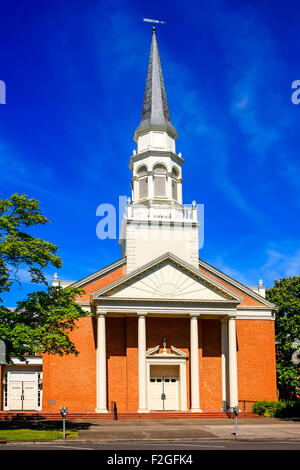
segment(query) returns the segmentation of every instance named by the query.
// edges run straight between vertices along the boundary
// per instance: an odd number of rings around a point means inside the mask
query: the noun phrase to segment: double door
[[[163,376],[157,377],[150,377],[150,409],[154,410],[165,411],[179,410],[178,390],[179,386],[178,382],[178,378],[173,376]]]
[[[36,388],[37,386],[36,381],[30,380],[20,380],[18,381],[11,381],[9,385],[9,409],[18,411],[35,410],[36,408]]]

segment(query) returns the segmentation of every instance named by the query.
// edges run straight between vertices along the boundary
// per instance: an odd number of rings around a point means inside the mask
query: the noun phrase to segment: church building
[[[92,413],[100,417],[110,416],[112,402],[116,403],[118,412],[141,417],[158,416],[156,412],[181,415],[191,413],[216,412],[223,413],[239,406],[241,410],[250,410],[252,402],[258,400],[277,400],[275,350],[275,306],[265,299],[265,290],[261,281],[257,287],[247,287],[199,258],[199,225],[196,202],[192,201],[186,207],[183,203],[183,157],[176,153],[177,132],[172,125],[158,49],[155,27],[153,27],[152,37],[141,120],[134,133],[135,149],[130,159],[132,197],[127,202],[119,241],[121,254],[115,262],[72,284],[83,289],[85,293],[78,301],[89,315],[79,321],[79,328],[70,334],[80,354],[63,356],[46,355],[29,357],[26,364],[16,360],[10,365],[2,366],[2,412],[15,412],[58,413],[61,406],[67,406],[70,413]],[[66,281],[60,281],[56,275],[52,285],[71,285]]]

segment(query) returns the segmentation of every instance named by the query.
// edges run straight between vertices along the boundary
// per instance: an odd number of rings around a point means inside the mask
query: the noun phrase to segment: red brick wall
[[[222,407],[222,386],[221,363],[221,326],[219,320],[204,319],[200,319],[199,323],[201,334],[199,343],[200,355],[200,362],[199,366],[200,370],[200,408],[204,411],[209,411],[214,410],[220,411]]]
[[[126,369],[127,384],[126,388],[127,398],[127,411],[136,411],[138,408],[138,327],[137,318],[132,318],[128,317],[126,320],[126,336],[127,340],[126,347],[127,356]]]
[[[63,405],[74,411],[93,411],[96,406],[96,334],[95,321],[90,317],[80,320],[80,328],[71,334],[80,353],[78,357],[70,356],[59,357],[55,356],[44,356],[44,386],[43,409],[56,411]],[[238,352],[238,383],[240,400],[277,399],[276,390],[275,348],[274,341],[274,321],[261,320],[236,320]],[[138,407],[138,338],[137,329],[138,321],[136,317],[108,318],[106,319],[107,347],[108,407],[112,400],[116,401],[119,411],[136,411]],[[221,326],[219,320],[199,319],[200,406],[203,411],[214,410],[221,410],[222,403],[221,386]],[[190,336],[190,320],[186,318],[162,318],[148,317],[146,321],[147,341],[147,350],[161,343],[166,337],[168,351],[171,344],[189,354]],[[189,360],[187,360],[187,402],[190,409],[190,391]],[[48,400],[56,400],[56,406],[49,405]]]
[[[275,337],[275,322],[266,320],[236,320],[237,342],[238,384],[239,400],[277,400],[276,381]]]
[[[75,343],[76,347],[80,352],[78,356],[70,355],[63,356],[43,355],[43,411],[58,411],[61,406],[67,406],[70,411],[94,411],[96,407],[96,336],[95,320],[91,317],[86,317],[79,320],[78,324],[79,328],[72,332],[70,336]],[[57,401],[55,405],[49,405],[49,400]]]
[[[114,319],[114,323],[107,322],[107,337],[111,343],[109,348],[117,352],[115,358],[108,359],[108,381],[109,399],[116,400],[119,410],[137,411],[138,407],[138,359],[137,336],[137,318],[126,318],[126,325],[127,340],[126,345],[127,355],[124,359],[124,352],[125,342],[121,335],[125,335],[124,320],[120,319]],[[206,410],[221,410],[222,403],[221,390],[221,369],[220,322],[216,320],[199,320],[199,356],[201,409]],[[189,354],[190,340],[190,320],[186,318],[162,318],[148,317],[146,321],[147,343],[147,350],[158,344],[162,346],[163,337],[166,338],[169,353],[171,344]],[[187,363],[187,405],[190,409],[190,383],[189,362],[188,358]],[[125,388],[126,380],[121,385],[126,369],[127,385]],[[112,344],[118,341],[122,342],[122,347],[118,348],[117,344]],[[115,326],[116,335],[108,330]],[[125,406],[125,389],[127,393],[126,406]]]
[[[126,383],[127,379],[126,348],[126,318],[108,318],[106,320],[106,334],[107,356],[107,379],[108,401],[109,410],[111,401],[116,401],[119,412],[126,410],[127,402],[127,398]]]
[[[80,301],[87,302],[90,300],[90,296],[94,293],[118,279],[119,279],[126,274],[126,265],[125,265],[116,269],[109,273],[104,275],[92,282],[82,287],[82,288],[85,292],[85,294],[78,299]]]

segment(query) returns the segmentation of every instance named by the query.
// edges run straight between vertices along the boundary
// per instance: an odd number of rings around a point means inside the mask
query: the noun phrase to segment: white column
[[[224,412],[227,408],[227,386],[228,364],[228,319],[221,319],[221,360],[222,382],[222,409]]]
[[[178,201],[181,205],[182,203],[182,182],[183,182],[182,178],[179,178],[178,180],[177,187]]]
[[[154,198],[154,179],[153,175],[154,175],[153,171],[149,171],[148,174],[148,199],[151,200]]]
[[[137,202],[138,198],[138,186],[137,181],[138,183],[138,179],[135,175],[132,179],[132,201],[133,203]]]
[[[167,197],[168,199],[172,199],[172,180],[171,173],[167,173]]]
[[[99,313],[97,320],[97,407],[95,411],[99,413],[107,413],[107,378],[106,355],[106,338],[105,317],[105,313]]]
[[[139,405],[138,412],[148,412],[147,405],[147,383],[146,360],[146,313],[138,314],[138,372],[139,394]]]
[[[228,324],[228,352],[229,386],[229,406],[231,411],[233,407],[238,406],[238,391],[237,368],[237,359],[236,336],[236,332],[235,317],[229,317]]]
[[[200,405],[200,398],[199,375],[199,358],[198,335],[198,318],[199,314],[191,314],[190,323],[190,371],[191,393],[191,412],[201,412]]]

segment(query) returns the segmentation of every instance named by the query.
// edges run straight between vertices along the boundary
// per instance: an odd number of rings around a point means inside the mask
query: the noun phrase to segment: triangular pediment
[[[161,353],[159,352],[160,348],[160,345],[158,345],[146,351],[146,357],[149,358],[176,358],[174,357],[181,358],[187,358],[188,354],[177,348],[171,345],[170,347],[171,351],[169,354],[165,348]]]
[[[233,302],[238,303],[241,298],[228,289],[173,255],[174,254],[167,254],[130,273],[119,280],[93,294],[93,299],[108,298],[117,300],[126,299],[144,300],[148,299],[152,301],[164,300],[175,301],[222,302]]]

